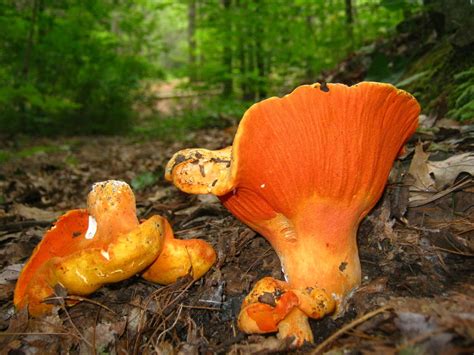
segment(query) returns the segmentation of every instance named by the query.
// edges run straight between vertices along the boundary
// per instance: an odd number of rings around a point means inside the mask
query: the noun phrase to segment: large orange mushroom
[[[176,244],[171,227],[164,217],[154,216],[140,224],[136,214],[135,198],[130,186],[123,182],[111,180],[95,184],[88,196],[87,209],[72,210],[63,215],[45,235],[24,267],[17,282],[13,301],[18,310],[27,306],[31,315],[38,316],[49,312],[53,306],[43,302],[46,297],[54,295],[54,286],[60,285],[73,295],[89,295],[104,284],[116,282],[126,279],[157,263],[166,242],[171,245]],[[188,246],[191,251],[204,249],[207,257],[201,264],[196,260],[194,264],[199,271],[196,275],[201,276],[211,267],[215,259],[215,254],[212,248],[203,241]],[[175,266],[184,260],[180,254],[174,258],[168,255],[166,266],[159,270],[167,274],[159,280],[153,277],[147,278],[153,281],[162,281],[165,276],[168,283],[174,282],[178,277],[186,275],[189,270],[178,273]]]
[[[322,289],[335,300],[339,308],[346,297],[361,283],[361,271],[356,240],[357,229],[360,222],[374,206],[382,194],[392,165],[407,140],[417,127],[420,108],[413,96],[388,84],[365,82],[350,87],[340,84],[302,85],[285,97],[268,99],[254,105],[246,112],[239,126],[232,146],[221,150],[187,149],[176,153],[167,165],[165,177],[186,193],[214,193],[235,216],[265,237],[271,244],[280,258],[288,290]],[[309,315],[299,308],[278,306],[279,310],[287,310],[291,320],[280,336],[294,335],[299,345],[305,340],[313,341],[312,334],[307,319]],[[242,315],[251,303],[256,310],[259,306],[254,297],[244,303],[239,322],[242,330],[250,332],[243,322],[252,318],[252,312]],[[332,307],[328,302],[325,313],[332,312]],[[300,294],[298,302],[305,296]],[[319,312],[316,317],[324,315]]]

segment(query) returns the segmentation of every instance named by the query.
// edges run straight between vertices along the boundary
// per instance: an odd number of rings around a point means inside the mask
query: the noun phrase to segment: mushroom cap
[[[364,215],[372,208],[383,192],[393,161],[418,125],[419,105],[412,95],[389,84],[365,82],[349,87],[342,84],[328,84],[324,91],[319,84],[299,86],[290,94],[280,98],[273,97],[253,105],[245,114],[239,126],[233,143],[230,186],[230,190],[221,198],[226,207],[244,221],[270,220],[280,213],[291,220],[297,217],[311,199],[333,201],[352,206],[360,216]]]
[[[229,191],[228,181],[231,162],[232,147],[226,147],[226,148],[214,151],[203,149],[185,149],[178,152],[173,157],[167,164],[165,171],[165,179],[174,181],[172,182],[183,191],[192,194],[200,194],[211,193],[217,195],[222,195]]]
[[[157,283],[167,285],[176,282],[178,278],[190,275],[196,280],[203,276],[211,267],[215,262],[217,257],[213,248],[205,241],[196,239],[184,240],[175,239],[170,225],[166,220],[164,227],[166,231],[166,235],[163,248],[157,259],[146,269],[142,275],[146,280]]]
[[[298,297],[289,288],[288,284],[282,281],[277,280],[270,277],[265,277],[257,282],[248,296],[244,299],[239,316],[238,321],[239,328],[246,333],[266,333],[278,331],[278,325],[293,309],[299,305]]]
[[[14,304],[19,309],[28,306],[31,314],[37,316],[49,311],[52,306],[42,303],[43,299],[54,294],[54,285],[59,284],[66,288],[70,294],[85,295],[92,293],[104,284],[123,280],[141,271],[155,260],[162,247],[166,231],[164,227],[166,220],[156,215],[139,225],[135,214],[135,200],[129,186],[115,181],[110,181],[95,186],[89,195],[90,212],[84,209],[70,211],[60,217],[53,227],[47,232],[24,267],[17,282],[14,297]],[[116,221],[113,215],[124,219]],[[128,225],[124,224],[122,220],[127,220]]]

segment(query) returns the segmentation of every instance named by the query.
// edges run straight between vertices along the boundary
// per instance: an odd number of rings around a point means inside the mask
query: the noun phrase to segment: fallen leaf
[[[429,174],[428,162],[429,154],[424,152],[423,147],[421,143],[416,145],[415,152],[414,156],[410,165],[408,173],[415,179],[411,186],[412,190],[423,191],[425,192],[434,191],[434,186],[435,184],[432,178]]]
[[[219,199],[217,196],[210,194],[206,194],[204,195],[197,195],[197,199],[202,203],[207,204],[220,203]]]
[[[83,335],[85,339],[91,341],[92,339],[95,346],[96,352],[101,353],[106,352],[110,344],[114,343],[116,336],[120,336],[123,332],[125,328],[126,324],[126,320],[122,320],[114,324],[109,322],[105,322],[97,324],[96,326],[92,326],[86,329]],[[84,342],[81,342],[80,353],[89,354],[91,349],[89,345]]]
[[[63,212],[57,211],[49,211],[41,209],[35,207],[31,207],[21,204],[13,204],[13,213],[26,219],[34,220],[39,221],[50,220],[54,220],[58,218]]]
[[[23,264],[12,264],[14,265],[9,265],[4,268],[0,273],[0,285],[5,285],[17,280],[19,276],[20,272],[23,267]]]
[[[419,117],[419,123],[420,127],[426,128],[430,128],[434,126],[437,118],[436,115],[427,115],[421,114]]]
[[[461,154],[455,155],[445,160],[432,162],[428,161],[427,164],[429,173],[433,176],[436,188],[438,189],[438,191],[447,186],[452,184],[461,173],[467,173],[474,176],[474,153],[465,153]]]
[[[432,196],[446,188],[447,189],[453,185],[459,175],[463,172],[474,176],[474,153],[467,153],[459,154],[442,161],[428,161],[429,153],[425,153],[421,143],[415,147],[415,153],[409,168],[409,175],[411,178],[409,201],[410,205],[414,206],[429,200]]]
[[[160,188],[151,196],[146,199],[151,202],[156,202],[161,200],[170,194],[171,187],[166,187],[168,188]]]
[[[447,118],[443,118],[437,121],[435,126],[437,127],[450,128],[459,128],[461,125],[459,121],[452,119]]]

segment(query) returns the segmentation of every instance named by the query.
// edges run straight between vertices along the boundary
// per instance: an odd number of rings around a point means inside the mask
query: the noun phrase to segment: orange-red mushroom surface
[[[383,191],[392,165],[407,140],[417,127],[420,108],[413,96],[388,84],[364,82],[350,87],[340,84],[318,84],[301,86],[285,97],[268,99],[254,105],[246,112],[239,126],[232,146],[221,150],[189,149],[176,153],[167,165],[166,177],[182,190],[191,193],[211,193],[218,195],[224,205],[238,218],[269,240],[280,259],[289,288],[301,290],[307,287],[324,290],[339,303],[361,282],[361,272],[356,239],[357,226],[377,202]],[[298,337],[301,329],[290,330],[284,334]]]
[[[54,295],[54,286],[58,284],[67,289],[69,294],[86,295],[93,292],[104,284],[123,280],[141,271],[156,259],[162,248],[166,232],[166,220],[159,216],[154,216],[140,225],[136,215],[134,194],[128,185],[119,181],[107,181],[94,185],[88,197],[88,209],[72,210],[63,215],[45,235],[24,267],[17,282],[14,297],[14,303],[18,310],[27,306],[31,315],[38,316],[51,310],[52,306],[43,302],[44,298]]]

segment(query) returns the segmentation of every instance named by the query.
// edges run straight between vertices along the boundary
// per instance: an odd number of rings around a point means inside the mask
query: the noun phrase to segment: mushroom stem
[[[278,325],[278,337],[295,336],[295,346],[300,346],[306,341],[312,342],[313,338],[307,317],[318,319],[334,311],[340,312],[344,301],[351,291],[360,284],[361,276],[361,271],[356,240],[357,227],[365,212],[366,207],[365,198],[356,198],[351,202],[342,202],[314,197],[308,199],[305,203],[296,207],[297,212],[295,216],[288,218],[281,214],[277,214],[272,218],[252,225],[254,229],[267,238],[279,256],[287,283],[287,289],[291,290],[297,294],[300,303],[297,309],[293,309]],[[232,210],[232,206],[226,206]]]
[[[294,308],[278,325],[278,338],[283,339],[287,337],[295,337],[294,344],[296,346],[301,346],[306,341],[311,343],[314,341],[312,331],[310,327],[307,315],[298,308]]]
[[[358,208],[354,209],[349,206],[342,207],[336,202],[323,202],[319,201],[304,206],[299,212],[297,217],[290,220],[282,215],[278,215],[264,224],[264,228],[260,232],[267,237],[280,258],[285,276],[291,288],[300,289],[307,287],[314,287],[323,289],[339,302],[347,295],[360,283],[361,273],[356,237],[357,228],[361,215]]]
[[[280,256],[283,271],[288,282],[292,288],[315,287],[321,288],[334,297],[339,304],[360,282],[361,278],[361,271],[355,238],[355,233],[352,233],[345,243],[348,247],[346,250],[334,251],[334,244],[331,239],[326,243],[311,243],[309,237],[302,236],[298,241],[291,243],[278,243],[281,244],[291,244],[292,250],[287,250],[282,253],[280,247],[274,247],[277,252]],[[302,254],[311,255],[313,259],[308,259],[305,263],[301,257]],[[322,233],[313,233],[310,237],[315,236],[320,237]]]

